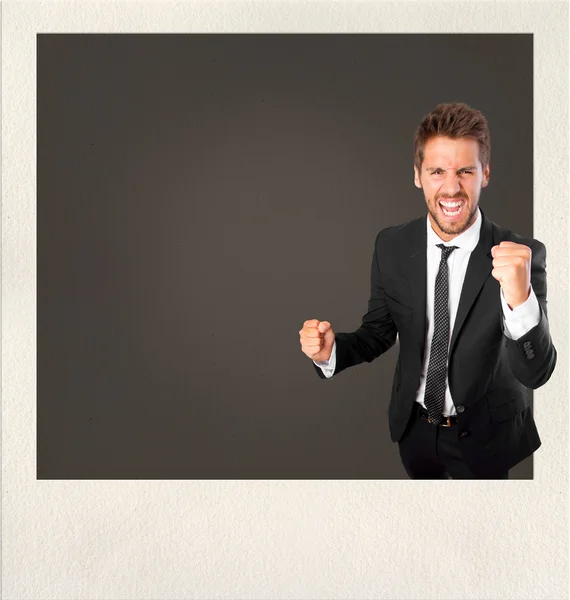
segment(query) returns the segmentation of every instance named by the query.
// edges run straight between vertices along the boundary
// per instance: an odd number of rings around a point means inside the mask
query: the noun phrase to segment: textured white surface
[[[394,599],[568,599],[568,3],[512,2],[291,3],[127,3],[123,4],[3,2],[2,48],[3,242],[2,268],[3,396],[2,400],[3,598],[10,599],[363,598]],[[558,352],[558,367],[549,383],[535,392],[535,417],[544,443],[535,456],[535,481],[445,482],[395,481],[227,481],[35,481],[36,363],[35,38],[41,32],[145,32],[239,31],[244,32],[533,32],[535,64],[535,174],[534,235],[548,246],[549,318]],[[435,556],[442,569],[435,582],[429,583],[423,566]]]

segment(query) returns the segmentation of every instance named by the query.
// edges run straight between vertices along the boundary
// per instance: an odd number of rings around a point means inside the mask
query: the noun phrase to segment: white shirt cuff
[[[322,370],[325,376],[328,378],[332,376],[336,367],[336,340],[333,344],[332,352],[330,357],[328,361],[313,361],[315,365],[319,366]]]
[[[531,286],[530,294],[527,300],[522,304],[512,309],[508,305],[504,297],[502,288],[500,292],[501,303],[504,317],[505,333],[509,338],[516,340],[524,335],[539,323],[540,319],[540,307],[534,291]]]

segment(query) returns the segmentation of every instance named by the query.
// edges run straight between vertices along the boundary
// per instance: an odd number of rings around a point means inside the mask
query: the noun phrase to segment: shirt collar
[[[427,246],[440,244],[457,246],[459,248],[469,251],[473,251],[477,245],[479,240],[482,221],[481,211],[478,206],[477,211],[476,221],[465,231],[448,242],[443,241],[435,232],[431,226],[429,215],[426,217],[427,225]]]

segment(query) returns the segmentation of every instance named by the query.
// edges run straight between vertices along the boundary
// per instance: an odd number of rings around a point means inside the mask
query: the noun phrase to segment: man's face
[[[487,186],[489,178],[489,165],[483,171],[479,158],[478,141],[467,138],[454,139],[439,136],[428,139],[424,149],[424,157],[420,174],[415,166],[415,186],[423,189],[432,228],[444,241],[449,241],[470,227],[475,220],[481,188]]]

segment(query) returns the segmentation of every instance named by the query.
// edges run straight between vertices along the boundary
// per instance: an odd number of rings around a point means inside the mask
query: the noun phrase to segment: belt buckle
[[[442,416],[443,421],[439,423],[440,426],[447,427],[451,427],[451,423],[450,416]],[[428,423],[436,425],[431,420],[430,416],[428,414]]]

